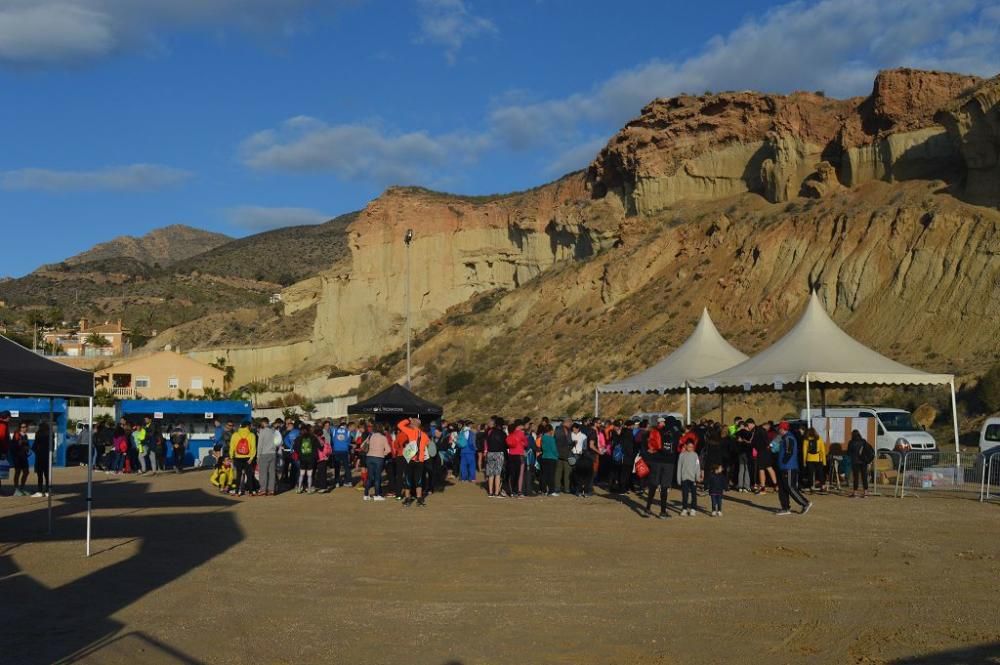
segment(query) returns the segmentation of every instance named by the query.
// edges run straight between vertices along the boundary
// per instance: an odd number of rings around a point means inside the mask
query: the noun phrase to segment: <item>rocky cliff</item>
[[[584,259],[614,243],[623,214],[617,201],[589,201],[585,194],[583,178],[578,174],[526,193],[486,199],[456,197],[413,188],[393,188],[371,203],[349,227],[350,261],[338,265],[318,277],[296,285],[285,291],[286,310],[289,314],[316,304],[317,312],[313,339],[326,360],[335,365],[357,367],[365,361],[398,348],[404,341],[406,247],[403,240],[408,228],[414,232],[410,253],[412,327],[418,332],[451,308],[482,292],[517,288],[562,261]]]
[[[958,146],[966,168],[960,192],[971,201],[988,205],[997,205],[1000,200],[1000,76],[983,83],[960,97],[938,113],[935,117],[947,130],[949,136]]]
[[[683,96],[652,101],[608,143],[588,169],[588,182],[595,198],[615,194],[631,214],[650,214],[684,200],[710,200],[746,192],[759,193],[772,202],[786,201],[803,194],[803,183],[815,175],[819,164],[830,163],[840,184],[850,187],[874,180],[894,181],[955,175],[962,163],[958,145],[934,119],[935,112],[981,81],[977,77],[901,69],[879,73],[870,97],[835,101],[817,93],[797,93],[786,96],[746,92],[725,93],[700,97]]]

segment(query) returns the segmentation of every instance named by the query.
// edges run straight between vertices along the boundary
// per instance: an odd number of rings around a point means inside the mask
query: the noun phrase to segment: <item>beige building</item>
[[[96,372],[95,377],[97,388],[113,389],[116,399],[133,399],[138,395],[144,398],[155,399],[176,398],[182,393],[200,396],[206,388],[224,390],[224,372],[218,369],[170,351],[164,351],[138,357]]]
[[[129,331],[123,327],[120,321],[91,326],[86,319],[81,319],[76,330],[56,329],[44,332],[42,338],[45,343],[49,344],[57,355],[65,355],[71,357],[97,357],[120,356],[131,352],[131,346],[128,339]]]

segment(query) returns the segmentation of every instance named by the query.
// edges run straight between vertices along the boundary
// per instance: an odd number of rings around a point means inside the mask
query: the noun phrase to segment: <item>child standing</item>
[[[693,441],[688,441],[678,459],[678,475],[681,483],[682,497],[682,506],[681,515],[695,516],[697,507],[697,496],[696,483],[703,480],[699,456],[694,452],[695,446]]]
[[[723,496],[728,484],[728,479],[723,469],[722,465],[715,465],[711,470],[710,474],[707,481],[708,490],[710,497],[712,510],[711,516],[722,517],[722,510]]]

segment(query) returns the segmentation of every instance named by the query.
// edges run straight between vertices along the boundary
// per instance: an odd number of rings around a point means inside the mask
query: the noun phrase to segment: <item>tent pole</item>
[[[724,392],[720,392],[720,423],[725,426],[725,402],[724,398],[725,394]]]
[[[689,425],[691,424],[691,394],[690,385],[686,385],[686,424]]]
[[[88,414],[89,423],[88,452],[86,510],[86,555],[88,558],[91,554],[91,519],[92,497],[92,484],[94,460],[94,402],[93,397],[89,397]]]
[[[827,405],[825,388],[825,384],[821,384],[820,388],[821,408],[821,413],[824,418],[827,414],[826,411]]]
[[[48,534],[52,535],[52,474],[53,464],[52,459],[54,454],[56,431],[54,420],[54,411],[53,398],[49,397],[49,449],[48,470],[46,492],[47,496],[48,526]]]
[[[954,440],[956,455],[958,455],[960,451],[959,442],[959,429],[957,411],[956,391],[955,388],[954,379],[952,379],[950,383],[951,401],[953,421]]]
[[[806,416],[807,424],[806,422],[807,429],[812,427],[812,423],[810,385],[810,381],[808,372],[805,377],[805,386],[806,408]]]
[[[594,416],[595,418],[599,417],[599,388],[595,385],[594,400]]]

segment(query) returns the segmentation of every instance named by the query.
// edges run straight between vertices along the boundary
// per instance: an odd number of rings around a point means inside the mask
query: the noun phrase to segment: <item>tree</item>
[[[105,348],[111,346],[111,342],[105,337],[97,333],[90,333],[85,339],[85,343],[89,346],[100,348]]]
[[[96,406],[107,407],[114,407],[116,400],[113,390],[108,388],[100,388],[95,391],[94,398],[94,403]]]
[[[268,387],[266,383],[259,381],[253,381],[244,386],[239,390],[242,392],[250,395],[253,403],[254,408],[258,406],[257,396],[266,391],[267,391]]]
[[[315,414],[318,409],[314,403],[310,401],[305,401],[301,406],[302,410],[307,417],[311,420],[313,419],[313,414]]]
[[[294,421],[298,419],[299,415],[297,411],[294,407],[289,408],[282,409],[282,416],[285,421]]]
[[[228,391],[231,383],[235,375],[235,367],[228,364],[226,357],[218,357],[214,363],[210,363],[211,366],[224,372],[224,390]]]

